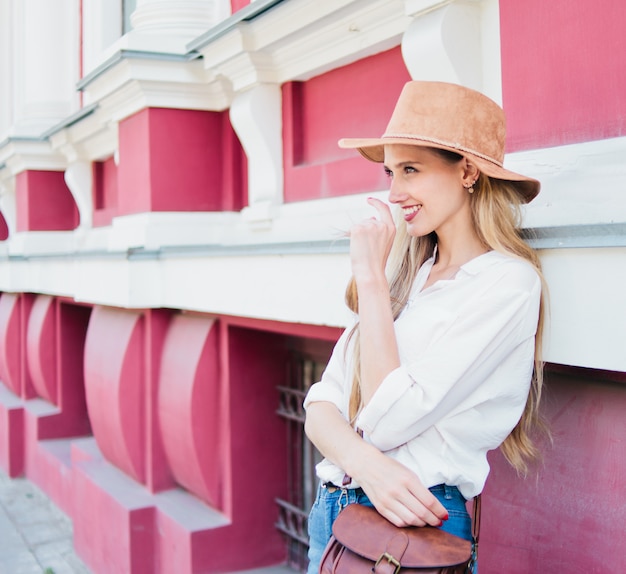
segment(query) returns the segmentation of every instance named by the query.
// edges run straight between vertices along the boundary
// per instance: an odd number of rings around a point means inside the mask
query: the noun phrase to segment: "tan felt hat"
[[[384,135],[379,138],[359,138],[341,139],[338,144],[342,148],[357,149],[369,161],[384,162],[384,144],[402,144],[417,145],[454,151],[470,159],[481,172],[493,178],[509,181],[515,186],[524,202],[529,202],[539,193],[540,181],[508,170],[503,167],[505,138],[505,115],[500,106],[480,92],[455,84],[439,82],[411,81],[404,86]]]

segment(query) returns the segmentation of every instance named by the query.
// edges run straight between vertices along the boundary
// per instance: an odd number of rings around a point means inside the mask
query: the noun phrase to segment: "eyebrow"
[[[410,160],[412,161],[406,160],[408,161],[403,161],[399,162],[395,165],[396,169],[401,168],[407,166],[411,166],[416,164],[419,165],[423,165],[423,162],[421,162],[417,160]],[[383,163],[383,167],[386,169],[390,169],[388,165]]]

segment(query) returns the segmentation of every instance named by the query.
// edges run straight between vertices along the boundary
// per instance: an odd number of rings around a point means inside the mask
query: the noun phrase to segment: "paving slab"
[[[0,574],[92,574],[74,552],[72,522],[44,493],[28,480],[21,478],[11,479],[0,469]]]
[[[74,552],[72,522],[41,490],[25,478],[11,479],[0,469],[0,574],[97,574],[90,571]],[[297,574],[287,566],[275,566],[266,568],[250,570],[232,574]]]

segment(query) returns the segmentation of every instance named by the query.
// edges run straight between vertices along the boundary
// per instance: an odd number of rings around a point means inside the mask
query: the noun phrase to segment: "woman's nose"
[[[401,186],[395,181],[397,180],[392,179],[389,191],[389,195],[388,197],[390,203],[400,203],[406,200],[407,194],[403,191]]]

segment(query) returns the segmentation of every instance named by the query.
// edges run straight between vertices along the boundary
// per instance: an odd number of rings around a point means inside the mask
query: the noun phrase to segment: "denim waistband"
[[[456,486],[452,486],[445,484],[441,484],[428,488],[434,495],[439,495],[448,500],[456,498],[462,499],[463,501],[467,501]],[[331,482],[322,483],[322,487],[326,489],[330,494],[340,490],[352,491],[356,495],[365,494],[361,487],[354,488],[344,487],[340,487]]]
[[[428,488],[432,493],[436,495],[442,495],[446,499],[460,498],[464,501],[467,501],[456,486],[452,486],[445,484],[441,484]]]
[[[362,488],[360,487],[355,488],[351,488],[347,486],[343,487],[338,486],[331,482],[322,483],[322,487],[326,489],[330,494],[339,490],[345,490],[352,491],[356,494],[363,494],[364,492]]]

